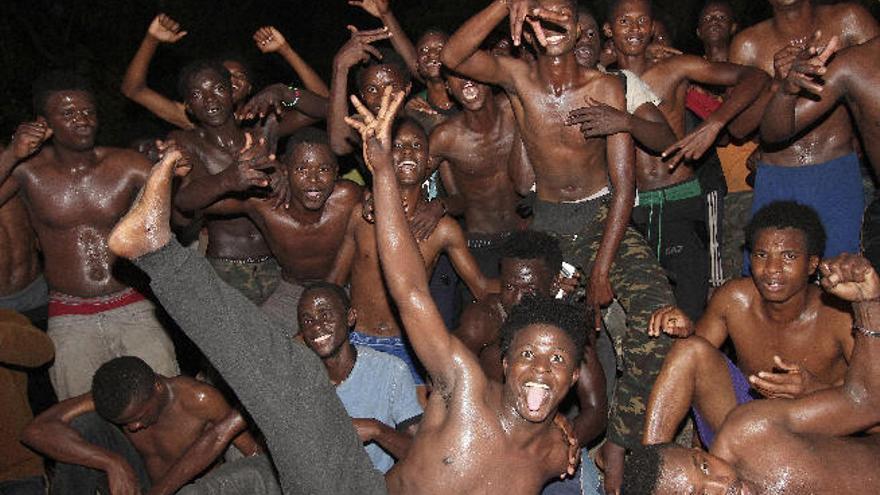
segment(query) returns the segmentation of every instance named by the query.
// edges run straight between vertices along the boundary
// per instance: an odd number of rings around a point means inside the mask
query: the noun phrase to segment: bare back
[[[95,148],[96,164],[64,170],[55,157],[54,147],[46,147],[35,156],[16,168],[12,175],[20,186],[20,194],[27,207],[31,222],[45,256],[45,273],[49,287],[53,290],[80,297],[97,297],[126,289],[130,282],[119,279],[128,265],[117,260],[107,247],[107,235],[129,208],[150,171],[151,165],[141,154],[131,150],[99,147]]]
[[[731,48],[731,62],[759,68],[774,76],[774,55],[796,38],[808,38],[817,30],[821,31],[820,45],[826,44],[832,36],[838,36],[842,47],[852,46],[872,38],[878,34],[876,21],[863,8],[856,9],[852,3],[814,6],[814,26],[803,32],[786,35],[777,28],[774,19],[769,19],[745,30],[734,38]],[[824,163],[853,152],[853,131],[846,109],[841,104],[827,116],[789,142],[781,145],[763,145],[763,161],[777,166],[800,166]],[[861,29],[857,27],[867,25]]]
[[[25,203],[18,197],[13,197],[7,203],[0,207],[0,297],[12,295],[24,289],[35,280],[40,273],[40,264],[38,254],[38,245],[35,233],[30,224]]]
[[[846,51],[847,72],[845,80],[846,96],[848,107],[856,122],[858,130],[861,136],[864,149],[876,172],[880,168],[880,98],[878,98],[878,88],[880,88],[880,73],[876,69],[876,65],[880,51],[880,37]]]

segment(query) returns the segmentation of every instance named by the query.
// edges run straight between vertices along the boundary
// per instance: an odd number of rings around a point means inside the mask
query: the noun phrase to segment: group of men
[[[273,26],[257,29],[253,40],[262,53],[279,53],[298,75],[303,87],[276,83],[261,89],[240,60],[198,60],[181,69],[177,102],[147,87],[149,65],[160,44],[174,44],[188,33],[164,13],[154,18],[124,77],[122,93],[178,129],[129,149],[96,146],[97,108],[87,81],[72,73],[50,72],[33,84],[35,119],[21,124],[0,155],[0,231],[9,246],[0,256],[0,342],[0,370],[8,412],[0,416],[0,494],[45,493],[67,494],[398,493],[877,493],[880,414],[880,222],[879,201],[865,209],[862,162],[880,167],[876,134],[880,110],[873,100],[880,25],[857,4],[814,5],[811,0],[769,0],[774,16],[742,31],[727,1],[708,0],[697,18],[703,56],[676,51],[648,0],[614,0],[604,24],[573,0],[489,0],[452,34],[430,29],[413,45],[386,0],[352,0],[383,23],[381,29],[356,30],[335,56],[329,87]],[[40,366],[54,358],[49,377],[59,402],[33,418],[19,369]],[[174,344],[186,336],[206,359],[180,365]],[[342,179],[338,158],[349,153],[359,165]],[[32,326],[48,303],[47,332]],[[692,416],[696,434],[692,441],[683,424]],[[195,365],[198,378],[179,374]]]

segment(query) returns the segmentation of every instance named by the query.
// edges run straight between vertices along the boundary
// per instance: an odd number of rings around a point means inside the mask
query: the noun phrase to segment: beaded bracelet
[[[301,95],[301,90],[297,87],[291,85],[287,87],[292,91],[294,95],[294,100],[289,102],[282,100],[281,104],[286,108],[291,108],[295,107],[300,99]]]
[[[880,331],[871,330],[855,325],[854,324],[852,328],[854,333],[858,333],[868,337],[880,338]]]

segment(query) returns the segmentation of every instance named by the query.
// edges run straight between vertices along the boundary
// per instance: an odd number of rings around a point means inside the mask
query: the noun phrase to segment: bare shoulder
[[[772,27],[771,20],[767,19],[745,29],[735,36],[732,41],[730,47],[730,61],[736,63],[747,65],[756,65],[757,57],[761,50],[761,41],[772,35],[771,31]]]
[[[590,69],[585,87],[588,93],[597,100],[610,104],[617,100],[623,101],[625,97],[624,87],[620,80],[617,76],[600,72],[599,71]]]
[[[714,310],[722,314],[739,310],[744,310],[750,307],[753,300],[757,294],[757,290],[751,278],[747,277],[740,277],[742,278],[732,279],[724,284],[715,291],[709,303]]]
[[[338,179],[335,185],[331,197],[347,203],[355,204],[362,202],[364,191],[363,187],[347,179]]]
[[[186,376],[178,376],[167,380],[172,388],[176,398],[187,412],[197,417],[208,418],[213,418],[219,415],[224,415],[230,407],[220,392],[211,385]]]
[[[103,166],[111,167],[117,169],[128,171],[149,172],[153,165],[147,157],[138,151],[126,148],[103,147],[99,147],[95,149],[99,160]]]

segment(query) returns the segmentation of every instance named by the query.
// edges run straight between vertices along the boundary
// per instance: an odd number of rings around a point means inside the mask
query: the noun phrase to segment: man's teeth
[[[325,335],[324,335],[315,339],[314,340],[315,343],[322,343],[328,341],[332,336],[332,334],[327,334]]]
[[[415,161],[411,160],[406,160],[401,162],[400,161],[399,167],[414,167],[417,165]]]
[[[565,36],[561,35],[553,35],[546,37],[546,41],[549,43],[557,43],[563,40]]]
[[[550,390],[548,385],[543,383],[533,382],[530,381],[525,384],[526,387],[533,387],[542,388],[546,390]]]

